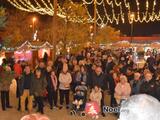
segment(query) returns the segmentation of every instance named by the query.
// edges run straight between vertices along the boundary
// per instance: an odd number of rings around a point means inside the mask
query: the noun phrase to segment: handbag
[[[45,89],[42,94],[43,97],[47,97],[48,95],[48,91]]]

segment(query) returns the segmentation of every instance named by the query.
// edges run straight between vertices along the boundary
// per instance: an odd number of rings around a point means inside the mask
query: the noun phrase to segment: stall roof
[[[53,47],[50,43],[46,41],[47,42],[40,42],[38,41],[34,42],[36,41],[32,42],[26,41],[24,43],[17,47],[16,46],[16,50],[20,51],[25,50],[32,50],[46,48],[52,49]]]
[[[156,42],[160,41],[160,36],[156,36],[144,37],[138,37],[132,36],[134,37],[122,37],[118,38],[121,40],[119,41],[125,41],[123,40],[128,41],[132,41],[134,43],[149,43]]]

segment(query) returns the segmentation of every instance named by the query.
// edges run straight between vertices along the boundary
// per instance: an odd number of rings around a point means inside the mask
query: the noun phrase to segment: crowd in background
[[[133,53],[132,51],[128,51],[120,50],[116,52],[109,50],[103,50],[99,48],[85,48],[85,49],[78,53],[79,54],[61,55],[57,56],[57,58],[54,62],[47,59],[47,57],[41,60],[37,61],[36,67],[32,68],[26,61],[18,61],[14,62],[11,60],[4,59],[2,64],[0,68],[0,85],[1,97],[2,109],[5,110],[12,107],[9,103],[9,87],[13,78],[15,78],[17,83],[17,98],[19,98],[18,106],[18,110],[23,112],[26,108],[30,113],[33,108],[37,106],[37,112],[41,112],[43,115],[44,100],[46,97],[51,109],[55,108],[62,109],[64,106],[64,98],[66,105],[66,109],[69,109],[71,101],[70,93],[74,93],[76,86],[80,85],[84,85],[88,87],[90,96],[87,100],[95,101],[100,105],[102,117],[106,115],[103,112],[103,107],[105,104],[104,100],[105,94],[104,94],[107,90],[111,97],[110,104],[113,108],[118,105],[124,100],[128,99],[131,95],[142,94],[147,94],[152,96],[159,100],[160,100],[160,54],[153,55],[152,52],[149,52],[149,56],[146,61],[146,63],[143,68],[138,68],[137,64],[134,62]]]

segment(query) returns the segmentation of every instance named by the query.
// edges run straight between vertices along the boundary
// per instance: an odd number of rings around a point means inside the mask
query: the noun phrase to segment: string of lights
[[[85,2],[83,3],[87,5],[94,4],[94,0],[89,1],[83,0],[81,1]]]
[[[94,17],[88,6],[92,5],[93,7],[96,3],[96,6],[100,6],[103,10],[104,14],[102,14],[98,7],[96,7],[95,11],[97,16],[96,21],[98,26],[106,25],[110,23],[111,24],[115,23],[118,24],[121,22],[124,23],[129,22],[130,24],[133,22],[138,22],[142,23],[144,22],[148,23],[149,22],[160,21],[160,10],[157,12],[154,10],[158,7],[157,2],[158,0],[152,0],[153,6],[149,0],[146,0],[145,3],[145,9],[143,12],[141,8],[142,5],[139,0],[135,0],[132,2],[136,2],[136,8],[134,11],[130,9],[133,7],[130,1],[126,0],[119,1],[117,0],[82,0],[82,2],[81,4],[87,12],[88,17],[86,18],[84,18],[84,16],[69,15],[68,17],[64,9],[65,9],[62,5],[61,7],[58,3],[58,13],[57,15],[62,18],[66,18],[66,15],[68,18],[68,20],[73,22],[84,23],[91,23],[95,22]],[[47,15],[45,14],[52,16],[54,15],[54,8],[52,3],[51,0],[8,0],[13,6],[21,10],[29,12],[36,12],[43,15]],[[71,0],[69,0],[70,3],[74,5],[77,5]],[[133,18],[131,20],[131,15],[134,14]],[[120,9],[119,10],[117,13],[116,9]],[[110,8],[110,10],[107,9]]]
[[[25,41],[23,44],[15,48],[16,50],[20,50],[21,49],[25,46],[26,46],[31,49],[38,49],[45,48],[50,47],[48,48],[53,48],[53,44],[52,46],[49,42],[46,42],[41,45],[35,46],[37,45],[31,45],[33,44],[28,41]]]
[[[146,0],[145,7],[146,5],[145,12],[140,12],[140,4],[138,0],[136,0],[137,10],[137,12],[133,12],[135,15],[133,21],[135,22],[140,22],[141,23],[146,22],[147,23],[153,21],[151,22],[158,21],[160,20],[160,13],[159,15],[160,12],[156,13],[155,14],[156,0],[153,1],[153,4],[152,11],[153,12],[149,13],[149,7],[150,9],[149,2],[150,1]],[[129,3],[126,2],[126,0],[124,0],[124,2],[126,6],[126,8],[127,8],[129,12],[128,12],[130,17],[131,13],[132,14]],[[129,23],[133,22],[130,20],[129,19]]]
[[[101,0],[99,3],[98,0],[96,0],[96,4],[98,5],[102,5],[104,2],[104,0]]]

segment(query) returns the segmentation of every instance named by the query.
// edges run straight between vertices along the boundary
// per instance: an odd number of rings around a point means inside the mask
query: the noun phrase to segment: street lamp
[[[131,29],[131,44],[133,40],[133,27],[134,17],[135,17],[134,13],[131,13],[130,16]]]
[[[38,20],[36,19],[38,18],[34,17],[33,16],[32,21],[33,33],[34,35],[35,29],[35,22]]]

